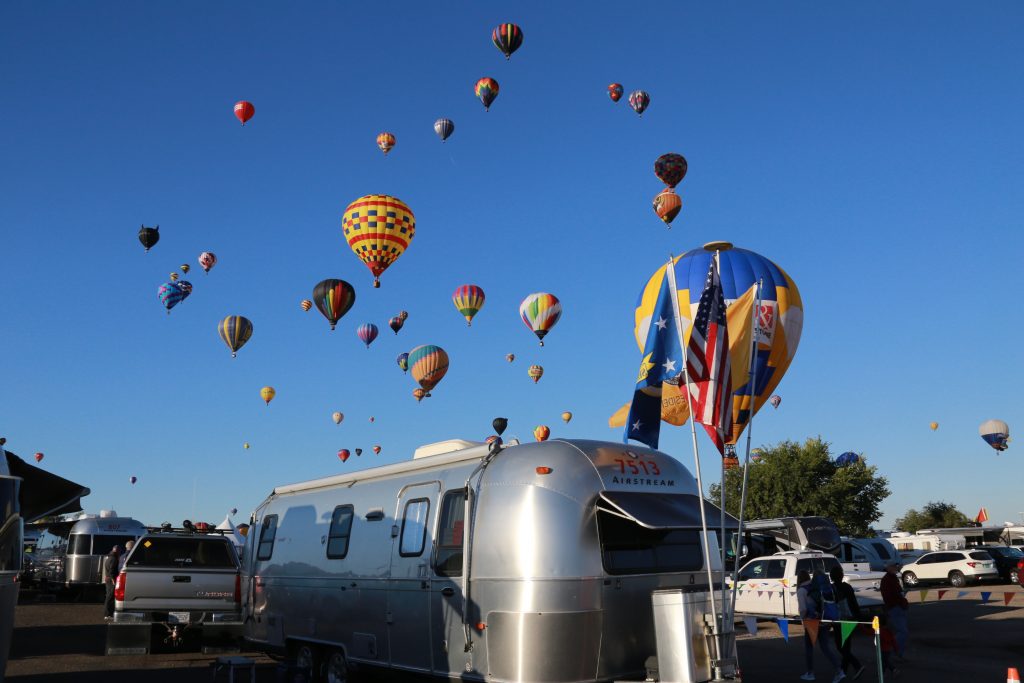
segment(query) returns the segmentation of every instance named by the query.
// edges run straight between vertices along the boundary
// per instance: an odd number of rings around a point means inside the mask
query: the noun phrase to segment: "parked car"
[[[986,550],[957,550],[955,551],[942,551],[926,553],[914,561],[903,566],[902,576],[904,585],[911,587],[923,582],[947,582],[955,587],[961,587],[970,582],[980,582],[984,580],[994,580],[1000,578],[994,559]]]
[[[983,546],[976,549],[988,552],[993,558],[1001,580],[1019,585],[1021,576],[1024,576],[1024,553],[1020,548],[1007,546]]]
[[[827,574],[840,563],[834,555],[818,551],[788,551],[751,560],[740,569],[737,584],[736,613],[760,616],[795,617],[799,615],[796,594],[798,571],[805,570],[812,574],[819,570]],[[859,593],[864,590],[869,590],[877,580],[873,575],[866,580],[856,575],[845,575],[844,580],[854,587],[861,610],[868,614],[881,612],[882,601]]]

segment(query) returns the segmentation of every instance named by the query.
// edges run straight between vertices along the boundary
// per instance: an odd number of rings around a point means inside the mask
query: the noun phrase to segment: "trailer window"
[[[264,518],[261,529],[257,554],[257,560],[264,561],[270,559],[272,555],[277,525],[278,516],[275,513]]]
[[[424,548],[426,536],[426,525],[429,512],[429,501],[425,497],[407,501],[404,511],[400,542],[400,555],[404,557],[420,556]]]
[[[598,526],[604,568],[610,574],[633,574],[674,572],[699,570],[704,566],[698,531],[694,529],[649,529],[624,518],[604,512],[598,514]]]
[[[446,493],[442,500],[441,507],[441,515],[437,547],[434,562],[435,573],[440,576],[456,577],[462,575],[464,538],[464,519],[466,495],[464,489]]]
[[[347,555],[354,510],[353,505],[342,505],[335,508],[332,516],[327,545],[327,558],[332,559],[342,559]]]
[[[70,555],[87,555],[91,554],[91,536],[87,534],[74,534],[70,536],[67,552]]]

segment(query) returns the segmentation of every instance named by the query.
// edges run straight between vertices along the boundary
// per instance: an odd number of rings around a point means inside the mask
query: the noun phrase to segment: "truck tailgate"
[[[236,570],[147,568],[137,567],[126,571],[123,607],[125,611],[139,610],[212,611],[231,611],[239,608],[235,600]]]

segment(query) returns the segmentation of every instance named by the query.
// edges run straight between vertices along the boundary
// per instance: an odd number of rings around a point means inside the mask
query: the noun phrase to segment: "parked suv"
[[[209,642],[228,643],[236,641],[242,636],[240,570],[238,557],[230,539],[207,525],[188,525],[180,529],[152,529],[138,540],[127,557],[115,585],[115,616],[108,629],[108,654],[128,654],[152,651],[151,635],[154,630],[166,645],[178,648],[190,633],[198,636],[205,646]]]
[[[1020,548],[1007,546],[986,546],[976,548],[986,552],[994,559],[997,570],[1001,579],[1008,582],[1019,585],[1021,576],[1024,575],[1024,553]]]
[[[926,553],[914,561],[903,566],[902,578],[905,586],[915,586],[923,582],[947,582],[956,587],[962,587],[969,581],[977,582],[998,579],[999,575],[994,559],[986,550],[958,550],[956,551],[941,551]]]

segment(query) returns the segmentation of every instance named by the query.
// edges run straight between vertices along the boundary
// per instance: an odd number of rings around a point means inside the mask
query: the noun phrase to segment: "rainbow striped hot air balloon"
[[[345,281],[337,279],[325,279],[315,286],[313,292],[313,301],[319,310],[329,322],[331,330],[334,330],[337,322],[355,303],[355,289]]]
[[[415,218],[410,208],[399,199],[386,195],[366,195],[352,202],[346,209],[342,218],[343,234],[350,248],[374,275],[374,287],[380,287],[379,276],[404,253],[415,235]]]
[[[483,289],[476,285],[462,285],[457,288],[452,297],[453,303],[458,311],[464,316],[467,322],[467,326],[471,326],[472,319],[480,310],[483,306],[486,298]]]
[[[447,354],[442,348],[435,345],[423,345],[415,348],[409,352],[408,365],[412,373],[413,377],[426,392],[424,396],[430,397],[430,391],[444,378],[449,366],[449,358]]]
[[[248,319],[242,316],[227,316],[218,323],[218,331],[219,335],[232,352],[232,358],[236,357],[238,351],[251,337],[253,330],[253,325]]]
[[[544,346],[544,338],[559,320],[562,312],[560,301],[553,294],[539,292],[528,295],[520,304],[520,315],[525,325],[533,331],[540,341],[540,346]]]
[[[492,32],[492,41],[497,48],[505,55],[507,60],[521,45],[523,41],[523,33],[518,25],[511,23],[502,23],[495,28]]]

